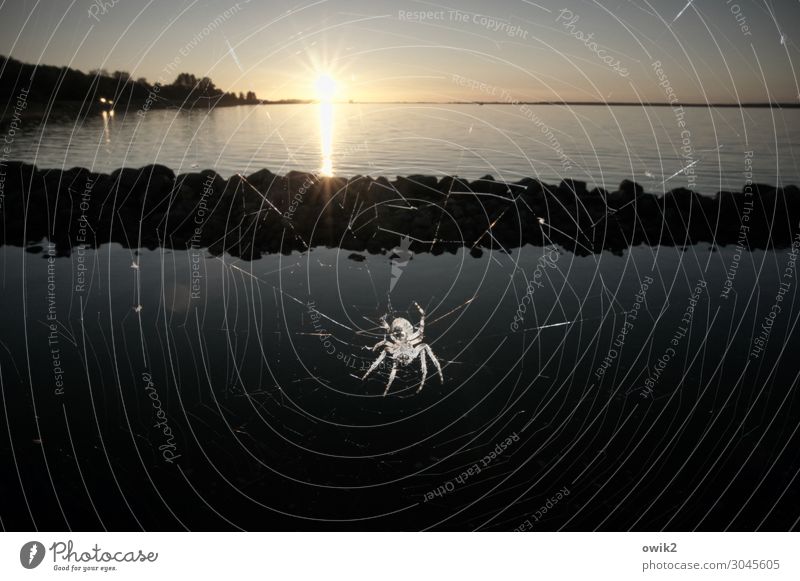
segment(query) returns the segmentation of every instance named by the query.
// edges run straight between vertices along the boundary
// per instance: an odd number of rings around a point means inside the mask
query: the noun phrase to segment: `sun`
[[[316,77],[314,85],[316,90],[318,99],[324,102],[332,102],[337,93],[338,85],[332,76],[327,73],[321,73]]]

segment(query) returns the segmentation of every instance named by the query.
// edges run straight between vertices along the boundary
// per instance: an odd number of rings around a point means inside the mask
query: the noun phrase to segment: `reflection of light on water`
[[[103,121],[103,132],[106,144],[111,142],[110,125],[110,121],[113,120],[114,114],[114,110],[107,111],[103,110],[101,114]]]
[[[320,101],[319,106],[320,136],[321,152],[322,161],[320,171],[321,175],[328,177],[333,176],[333,164],[332,159],[334,119],[333,104],[331,101]]]

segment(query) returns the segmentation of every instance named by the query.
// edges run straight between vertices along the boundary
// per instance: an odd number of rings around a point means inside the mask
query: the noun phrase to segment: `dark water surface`
[[[475,258],[464,248],[455,254],[363,255],[322,248],[246,262],[197,250],[132,250],[113,244],[49,259],[46,240],[40,255],[8,246],[1,247],[3,316],[0,356],[4,408],[0,443],[19,471],[3,476],[4,527],[14,529],[330,529],[515,529],[528,519],[534,530],[791,529],[800,513],[798,474],[798,283],[792,250],[742,252],[735,249],[634,247],[619,257],[606,252],[582,258],[560,249],[527,246],[508,252],[493,250]],[[369,348],[384,337],[377,321],[384,315],[418,321],[415,300],[427,311],[424,338],[443,365],[443,384],[430,361],[424,390],[415,393],[421,377],[418,362],[401,369],[386,398],[389,364],[361,379],[378,354]]]

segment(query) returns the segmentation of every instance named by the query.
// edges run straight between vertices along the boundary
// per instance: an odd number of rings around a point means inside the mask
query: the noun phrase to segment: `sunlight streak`
[[[321,160],[320,174],[325,177],[333,177],[333,163],[332,159],[334,122],[333,102],[338,90],[338,85],[332,76],[326,73],[321,73],[316,77],[315,86],[319,103],[319,114],[320,134]]]
[[[320,174],[325,177],[333,177],[333,159],[332,161],[333,147],[334,116],[333,103],[329,101],[320,101],[319,106],[320,141],[321,153],[321,161]]]

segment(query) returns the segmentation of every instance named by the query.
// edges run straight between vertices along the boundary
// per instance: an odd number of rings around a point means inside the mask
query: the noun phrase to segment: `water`
[[[334,248],[268,256],[249,262],[190,251],[128,249],[113,244],[49,261],[46,243],[42,255],[2,246],[4,316],[0,357],[4,405],[18,412],[6,417],[20,479],[34,504],[36,526],[52,529],[304,529],[514,529],[565,486],[570,492],[535,530],[788,529],[798,512],[795,439],[800,416],[797,394],[798,296],[791,255],[786,251],[743,253],[730,298],[720,296],[735,249],[636,247],[618,256],[605,253],[581,258],[559,249],[524,247],[507,253],[416,255],[400,268],[388,255],[351,256]],[[431,364],[423,391],[418,363],[401,369],[387,398],[388,365],[361,379],[378,354],[370,348],[383,337],[378,322],[383,314],[418,322],[415,300],[427,310],[424,338],[443,365],[443,383]],[[5,494],[5,522],[31,523],[24,500],[12,483]],[[751,355],[784,280],[789,281],[763,352]]]
[[[128,248],[98,239],[99,248],[75,248],[59,257],[46,240],[25,240],[26,248],[0,245],[0,300],[5,307],[0,334],[0,389],[6,413],[0,415],[2,448],[15,468],[0,499],[5,528],[138,530],[177,529],[327,530],[468,529],[513,530],[564,488],[570,490],[533,530],[784,530],[796,527],[800,496],[796,444],[800,414],[797,351],[800,346],[796,252],[791,249],[747,252],[735,247],[638,247],[580,257],[556,247],[485,248],[483,253],[366,254],[325,247],[243,261],[198,249]],[[322,169],[337,175],[453,174],[514,179],[532,175],[555,183],[563,162],[524,110],[510,106],[359,105],[234,107],[209,113],[152,111],[144,117],[113,115],[17,135],[11,155],[48,167],[86,166],[100,172],[158,162],[181,172],[210,167],[222,173]],[[531,107],[558,138],[578,177],[610,188],[632,176],[654,192],[687,184],[680,160],[680,136],[672,111],[663,108]],[[797,111],[688,109],[699,191],[742,188],[745,151],[752,149],[754,181],[796,184]],[[423,339],[443,366],[440,376],[429,358],[424,388],[419,360],[399,370],[387,396],[392,357],[363,377],[380,355],[381,317],[421,320],[415,302],[427,312]],[[30,206],[26,224],[45,219]],[[230,237],[251,236],[232,223]]]
[[[54,122],[18,135],[8,158],[34,162],[42,168],[83,166],[102,172],[160,162],[180,173],[212,167],[225,177],[235,173],[251,173],[265,167],[277,173],[322,170],[339,175],[403,175],[418,173],[476,178],[488,174],[507,181],[529,176],[557,184],[563,177],[580,179],[613,191],[622,179],[634,179],[654,194],[685,186],[710,196],[721,190],[741,191],[749,168],[744,152],[753,150],[752,169],[754,182],[785,185],[800,183],[800,110],[711,108],[686,108],[685,113],[686,135],[671,108],[657,107],[551,106],[390,104],[246,106],[205,111],[150,110],[143,118],[135,114],[92,117],[80,125]]]

